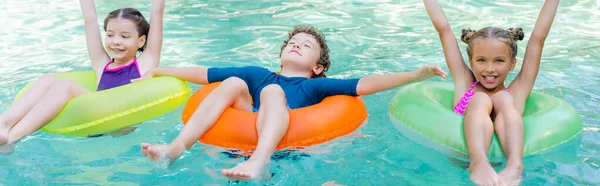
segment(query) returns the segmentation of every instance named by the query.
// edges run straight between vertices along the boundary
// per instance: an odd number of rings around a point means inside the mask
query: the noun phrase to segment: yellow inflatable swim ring
[[[84,71],[82,72],[71,72],[55,74],[55,77],[73,80],[92,92],[75,98],[68,102],[54,119],[40,130],[50,133],[72,136],[76,136],[85,137],[91,134],[97,134],[109,132],[118,129],[140,123],[167,113],[178,107],[186,102],[190,94],[191,90],[187,83],[174,77],[162,76],[110,89],[96,92],[97,85],[96,76],[93,71]],[[32,84],[30,83],[20,90],[14,100],[18,99],[20,95]]]

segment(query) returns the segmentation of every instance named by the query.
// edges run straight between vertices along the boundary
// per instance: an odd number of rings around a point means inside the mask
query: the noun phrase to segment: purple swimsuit
[[[108,65],[114,62],[109,61],[104,68],[98,85],[97,91],[99,91],[113,88],[131,83],[131,80],[141,77],[141,73],[140,73],[136,58],[134,58],[134,61],[130,64],[113,69],[109,69]]]

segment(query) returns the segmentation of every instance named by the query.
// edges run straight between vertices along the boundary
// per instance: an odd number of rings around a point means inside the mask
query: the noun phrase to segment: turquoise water
[[[256,65],[279,70],[278,56],[280,47],[287,31],[296,23],[309,23],[319,27],[325,32],[334,62],[329,73],[330,77],[345,78],[414,70],[425,63],[439,64],[447,70],[438,36],[430,22],[421,1],[391,2],[348,1],[316,2],[209,2],[192,0],[166,2],[164,37],[161,66],[231,66]],[[219,173],[220,169],[231,167],[244,160],[224,149],[198,143],[171,166],[167,168],[151,164],[141,155],[139,143],[168,143],[181,131],[181,108],[145,123],[134,133],[118,138],[79,139],[37,132],[21,140],[12,156],[0,156],[0,185],[196,185],[257,184],[253,182],[230,183]],[[364,97],[369,114],[367,122],[354,133],[327,143],[310,147],[302,152],[279,152],[270,168],[273,178],[270,185],[319,185],[328,182],[350,185],[459,185],[471,184],[463,163],[458,163],[442,153],[422,147],[399,134],[388,117],[388,105],[397,88],[373,95]],[[544,48],[542,64],[534,89],[567,101],[579,112],[585,126],[579,138],[571,142],[572,152],[561,152],[524,158],[525,171],[523,185],[600,185],[600,114],[600,85],[600,61],[600,1],[562,1]],[[77,1],[55,0],[0,0],[0,112],[8,108],[17,92],[27,83],[44,74],[91,69],[86,49],[83,22]],[[526,33],[525,41],[520,42],[518,60],[522,61],[523,51],[543,2],[505,2],[442,1],[441,4],[456,34],[463,28],[480,28],[485,26],[522,27]],[[113,9],[128,6],[139,8],[148,19],[150,1],[131,1],[96,1],[99,22]],[[437,77],[431,81],[443,81]]]

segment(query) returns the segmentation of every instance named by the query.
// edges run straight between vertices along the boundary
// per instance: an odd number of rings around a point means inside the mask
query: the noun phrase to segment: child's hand
[[[131,82],[136,82],[148,79],[150,79],[154,77],[154,74],[153,70],[149,70],[148,72],[141,77],[140,78],[132,79],[131,78]]]
[[[434,76],[439,76],[443,79],[445,79],[447,75],[447,73],[440,68],[440,67],[436,65],[432,65],[428,64],[429,65],[426,65],[417,70],[417,71],[416,81],[422,81],[430,78]]]

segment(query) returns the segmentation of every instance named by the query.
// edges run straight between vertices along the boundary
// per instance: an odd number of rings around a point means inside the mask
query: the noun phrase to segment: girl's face
[[[317,40],[312,35],[304,33],[298,33],[290,39],[282,52],[281,57],[282,66],[293,66],[296,68],[300,68],[303,70],[308,70],[313,71],[314,74],[318,74],[322,72],[323,66],[317,64],[320,56],[320,52],[321,48]]]
[[[510,54],[510,48],[506,43],[498,39],[489,38],[473,40],[473,52],[470,64],[476,78],[484,88],[491,90],[499,88],[504,88],[504,82],[509,72],[513,70],[516,65],[516,61]]]
[[[147,36],[139,36],[135,23],[127,19],[116,18],[108,21],[106,29],[105,46],[106,50],[110,56],[116,60],[124,60],[128,61],[133,60],[139,48],[143,47]]]

